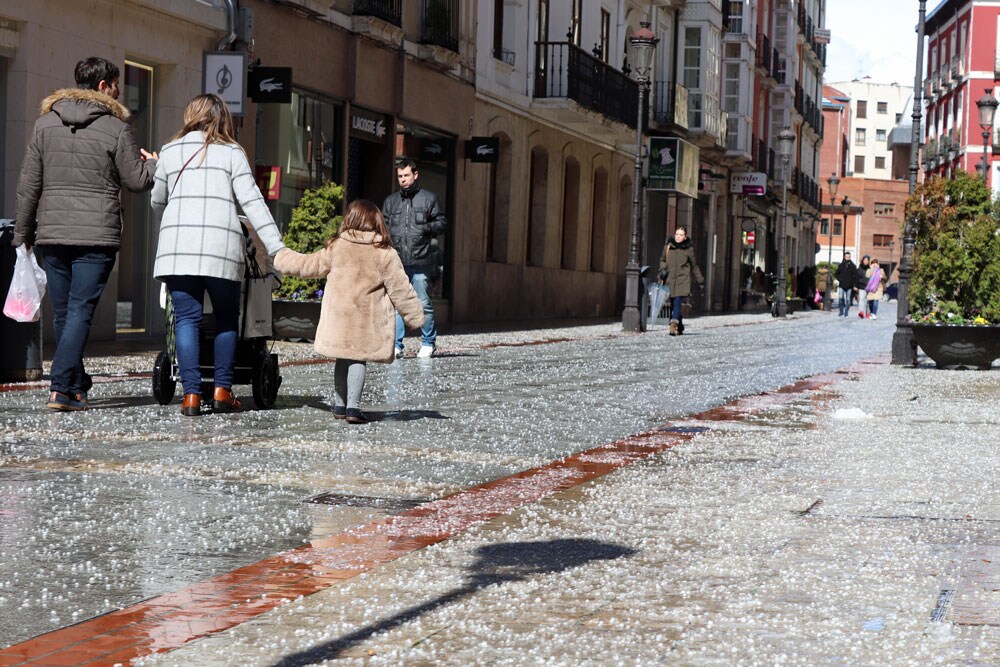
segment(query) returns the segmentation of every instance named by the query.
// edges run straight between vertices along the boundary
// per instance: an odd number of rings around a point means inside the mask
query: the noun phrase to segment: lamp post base
[[[645,326],[640,307],[640,272],[638,266],[629,264],[626,269],[626,286],[625,305],[622,317],[623,331],[645,332]]]
[[[916,365],[917,361],[916,344],[914,340],[912,328],[907,324],[897,323],[896,329],[893,335],[891,353],[891,363],[894,365]]]

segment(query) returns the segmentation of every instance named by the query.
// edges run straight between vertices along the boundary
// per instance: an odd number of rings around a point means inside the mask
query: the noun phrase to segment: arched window
[[[563,209],[561,249],[561,268],[574,270],[576,266],[580,188],[580,166],[578,161],[571,157],[566,160],[564,170]]]
[[[486,261],[505,262],[507,258],[510,217],[511,167],[511,140],[506,134],[500,133],[492,135],[500,140],[499,161],[489,165],[489,183],[486,237]]]
[[[599,167],[594,173],[593,183],[590,258],[589,267],[592,272],[603,272],[606,266],[605,259],[607,232],[608,194],[608,173],[603,167]]]
[[[535,146],[531,152],[528,228],[525,264],[533,266],[542,266],[544,262],[548,175],[548,152],[544,148]]]

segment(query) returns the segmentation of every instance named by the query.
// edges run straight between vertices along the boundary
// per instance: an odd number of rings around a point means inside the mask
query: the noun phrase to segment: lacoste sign
[[[379,143],[385,143],[388,131],[388,127],[385,116],[355,107],[351,109],[350,120],[350,132],[352,136],[362,139]]]
[[[477,163],[495,163],[499,161],[500,147],[500,143],[499,138],[493,137],[471,137],[465,141],[465,157],[472,162]]]
[[[251,70],[248,77],[248,89],[250,97],[255,103],[290,103],[292,92],[292,69],[280,67],[262,67],[258,66]]]

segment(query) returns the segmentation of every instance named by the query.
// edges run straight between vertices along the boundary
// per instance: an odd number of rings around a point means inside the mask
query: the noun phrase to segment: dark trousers
[[[44,266],[47,278],[47,288],[53,308],[56,348],[51,367],[50,390],[71,394],[89,391],[93,382],[83,366],[83,354],[88,340],[94,313],[116,261],[117,248],[53,245],[42,246]]]
[[[683,301],[685,297],[681,296],[671,296],[671,320],[675,320],[679,323],[682,323]]]

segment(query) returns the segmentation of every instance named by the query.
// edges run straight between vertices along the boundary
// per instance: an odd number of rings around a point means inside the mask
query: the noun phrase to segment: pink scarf
[[[871,276],[866,286],[866,292],[872,293],[878,291],[880,284],[881,280],[882,272],[880,268],[873,271]]]

